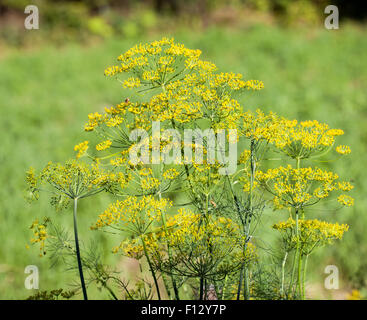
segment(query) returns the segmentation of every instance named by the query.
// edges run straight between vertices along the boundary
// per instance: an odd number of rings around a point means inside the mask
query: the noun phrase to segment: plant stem
[[[173,275],[171,274],[170,276],[175,295],[176,300],[180,300],[176,281]],[[168,234],[167,225],[166,227],[165,213],[162,213],[162,220],[165,234],[167,235]],[[167,247],[169,262],[171,265],[172,258],[171,249],[169,244],[167,240]],[[161,199],[161,195],[159,192],[159,199]],[[167,290],[168,292],[170,291],[168,290]]]
[[[223,286],[221,298],[222,300],[225,299],[226,292],[227,286],[228,275],[226,275],[224,280],[224,284]]]
[[[199,293],[200,297],[199,295],[199,300],[203,300],[204,293],[203,289],[204,291],[204,278],[202,277],[200,277],[200,288]]]
[[[255,143],[254,139],[251,140],[250,153],[251,151],[250,160],[250,167],[251,171],[250,178],[249,203],[249,219],[248,223],[246,220],[245,231],[246,240],[245,244],[244,249],[244,254],[246,254],[248,239],[249,241],[250,226],[253,213],[253,190],[255,175],[256,168],[255,155]],[[249,274],[247,265],[245,263],[244,268],[244,300],[249,300],[250,298],[249,281]],[[246,219],[247,221],[247,216]]]
[[[297,244],[298,264],[298,275],[296,289],[299,288],[299,293],[301,297],[301,275],[302,259],[302,255],[300,251],[300,246],[299,227],[299,208],[295,209],[296,219],[296,230]],[[297,161],[297,169],[300,169],[300,159],[298,156]]]
[[[243,265],[240,272],[240,276],[238,288],[237,295],[237,300],[240,300],[241,289],[242,285],[242,281],[243,275],[244,265]]]
[[[284,294],[284,287],[285,271],[285,266],[288,255],[288,252],[286,252],[284,258],[282,262],[282,271],[281,286],[281,290],[280,291],[282,297]]]
[[[88,300],[86,287],[83,274],[81,258],[80,253],[78,237],[77,224],[77,204],[78,198],[74,198],[74,209],[73,213],[74,225],[74,235],[76,250],[78,266],[81,284],[84,300]]]
[[[304,301],[306,298],[305,292],[306,290],[305,291],[306,281],[306,271],[308,258],[308,254],[307,256],[306,254],[305,259],[303,273],[303,295],[302,297]]]
[[[111,288],[105,283],[103,285],[108,291],[110,293],[114,300],[119,300]]]
[[[248,270],[247,266],[245,266],[244,271],[244,300],[248,300],[250,299],[249,284],[249,277]]]
[[[299,294],[302,299],[302,278],[301,276],[302,272],[301,274],[302,268],[302,256],[300,251],[299,255],[298,268],[298,279],[297,283],[298,281]]]
[[[141,240],[143,245],[144,252],[149,266],[151,272],[155,285],[159,301],[160,299],[161,301],[161,297],[158,283],[153,267],[148,254],[143,236],[141,236]]]
[[[295,261],[298,261],[298,275],[295,290],[300,287],[300,266],[300,260],[301,256],[299,244],[300,243],[299,234],[299,217],[298,210],[297,208],[295,213],[296,217],[296,237],[297,241],[296,250]]]

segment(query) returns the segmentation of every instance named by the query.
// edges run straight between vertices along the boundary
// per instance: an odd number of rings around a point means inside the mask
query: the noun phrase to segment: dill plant
[[[114,299],[183,299],[270,299],[306,299],[305,287],[308,258],[315,249],[341,239],[348,226],[307,218],[308,208],[328,199],[341,206],[352,206],[354,199],[346,194],[354,187],[347,181],[340,180],[338,174],[313,166],[314,161],[333,152],[342,156],[350,153],[350,147],[342,145],[335,147],[335,140],[345,132],[314,120],[300,122],[282,117],[273,112],[245,111],[236,98],[250,90],[261,90],[264,84],[257,80],[244,80],[241,74],[219,72],[214,64],[200,59],[201,51],[189,49],[171,39],[164,38],[158,41],[137,45],[118,57],[118,63],[105,69],[105,76],[117,79],[123,87],[134,90],[143,101],[132,101],[128,98],[114,106],[106,107],[104,113],[95,112],[88,115],[85,131],[95,134],[99,140],[95,147],[97,155],[89,154],[89,140],[75,145],[76,159],[64,165],[48,165],[38,176],[30,169],[27,178],[31,197],[37,198],[44,182],[51,186],[52,203],[58,207],[74,202],[75,247],[68,247],[72,255],[76,254],[80,272],[81,286],[86,299],[86,290],[82,274],[83,265],[95,275],[94,280],[102,283]],[[101,230],[120,235],[121,241],[111,248],[112,253],[138,260],[142,278],[131,285],[125,283],[119,274],[110,275],[102,263],[92,263],[96,258],[83,259],[79,253],[76,218],[76,201],[103,191],[111,193],[117,200],[97,216],[90,228],[95,231]],[[223,174],[223,163],[206,159],[201,163],[189,162],[182,158],[185,148],[194,146],[191,142],[174,141],[168,137],[158,140],[153,136],[147,136],[138,141],[130,141],[131,133],[135,130],[153,131],[153,122],[160,122],[160,131],[173,129],[182,134],[186,130],[212,129],[216,138],[218,130],[237,130],[235,141],[241,148],[235,172]],[[261,250],[261,236],[255,232],[267,207],[291,213],[288,221],[280,221],[272,227],[280,233],[281,245],[277,250],[284,256],[273,264],[274,270],[265,270],[263,261],[267,253]],[[48,234],[50,217],[41,225],[36,221],[32,226],[35,236],[31,242],[40,242],[42,253],[53,240]],[[230,149],[219,150],[217,144],[212,151],[207,136],[201,136],[201,145],[195,145],[194,155],[201,153],[207,156],[213,151],[225,155]],[[132,162],[130,156],[133,149],[141,146],[143,141],[147,147],[143,152],[153,156],[149,165],[143,161]],[[160,152],[173,144],[181,151],[169,164]],[[107,283],[110,279],[124,290],[125,294],[117,296]],[[63,241],[60,232],[56,232],[56,249]],[[146,270],[150,273],[152,281],[145,279]],[[281,166],[273,167],[274,161],[281,161]]]

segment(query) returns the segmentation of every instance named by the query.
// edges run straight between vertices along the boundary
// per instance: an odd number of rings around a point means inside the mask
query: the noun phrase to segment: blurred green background
[[[354,289],[360,290],[362,296],[366,297],[367,270],[367,216],[364,210],[367,204],[366,156],[367,134],[367,30],[364,13],[354,2],[333,1],[338,6],[340,14],[340,27],[337,31],[324,29],[324,7],[332,1],[247,0],[165,1],[99,0],[77,1],[32,1],[40,10],[39,30],[25,30],[24,24],[26,0],[1,0],[0,5],[0,124],[1,136],[0,161],[0,299],[23,299],[36,292],[24,288],[26,265],[38,265],[40,272],[40,291],[67,287],[74,275],[58,265],[52,271],[47,256],[40,259],[38,248],[25,249],[31,235],[30,224],[34,219],[49,215],[67,226],[72,227],[71,212],[54,213],[45,196],[31,206],[24,201],[25,173],[30,166],[40,169],[49,161],[63,161],[74,156],[73,148],[76,143],[91,138],[82,131],[88,114],[121,101],[130,95],[116,82],[103,77],[104,68],[113,63],[118,55],[137,43],[173,36],[188,47],[202,49],[204,58],[213,61],[221,70],[242,73],[249,79],[259,79],[265,82],[265,89],[245,96],[241,101],[245,109],[261,109],[299,120],[316,119],[346,131],[339,143],[351,145],[352,155],[328,165],[344,178],[354,180],[355,207],[335,212],[324,207],[311,211],[312,217],[350,224],[350,230],[342,241],[329,248],[321,249],[310,261],[309,296],[314,298],[343,299]],[[82,240],[91,239],[101,244],[106,262],[123,267],[123,261],[110,253],[111,247],[118,243],[118,239],[90,231],[89,227],[111,199],[105,195],[80,204],[80,231]],[[323,284],[325,278],[324,269],[329,263],[338,266],[341,281],[339,290],[325,290]],[[265,221],[274,219],[275,213],[269,212],[264,216]],[[95,289],[94,297],[107,298],[105,294]]]

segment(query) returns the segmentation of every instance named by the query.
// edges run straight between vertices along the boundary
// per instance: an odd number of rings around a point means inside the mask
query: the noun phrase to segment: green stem
[[[282,273],[281,284],[281,288],[280,292],[282,297],[284,296],[284,288],[285,272],[285,265],[287,260],[288,254],[288,252],[286,252],[284,258],[282,262]]]
[[[199,296],[200,294],[199,299],[199,300],[203,300],[204,292],[204,279],[201,275],[200,280],[200,285]]]
[[[237,300],[240,300],[241,289],[242,285],[243,273],[244,268],[244,264],[243,263],[242,269],[241,267],[239,282],[237,293]]]
[[[245,266],[244,271],[244,300],[248,300],[250,299],[249,284],[249,277],[248,270],[247,266]]]
[[[103,285],[108,291],[110,293],[114,300],[118,300],[117,296],[115,294],[111,288],[105,283]]]
[[[158,283],[153,267],[151,262],[147,251],[145,242],[143,238],[143,236],[141,236],[141,240],[143,245],[144,252],[149,266],[151,272],[155,285],[159,301],[160,299],[161,301],[161,297]]]
[[[253,188],[255,176],[256,167],[255,156],[255,142],[252,138],[251,142],[250,151],[251,152],[250,159],[250,166],[251,172],[250,179],[249,202],[249,211],[250,215],[248,223],[246,220],[246,231],[245,229],[246,236],[246,240],[244,248],[244,254],[246,254],[248,239],[249,241],[250,226],[253,213]],[[247,265],[245,263],[244,270],[244,297],[245,301],[250,299],[249,278],[249,274]]]
[[[293,258],[292,269],[291,277],[288,289],[288,292],[290,292],[292,288],[293,284],[294,277],[295,273],[297,257],[297,251],[296,251]]]
[[[228,275],[226,275],[224,281],[223,289],[222,290],[222,294],[221,296],[222,300],[225,299],[227,286]]]
[[[171,274],[170,276],[175,295],[176,300],[180,300],[176,281],[173,275]],[[168,234],[168,230],[166,224],[165,218],[165,214],[163,212],[162,216],[162,220],[164,229],[166,235]],[[167,241],[167,247],[169,263],[171,264],[172,258],[171,249],[169,244]],[[161,194],[159,194],[159,198],[161,198]],[[167,291],[169,291],[168,289]]]
[[[78,236],[77,225],[77,204],[78,198],[74,198],[74,209],[73,213],[74,225],[74,235],[76,250],[77,258],[79,273],[84,300],[88,300],[86,286],[85,284],[83,272],[81,258],[79,246]]]
[[[306,271],[307,267],[308,255],[306,255],[305,258],[303,273],[303,300],[307,299],[306,298],[306,292],[305,288],[306,284]]]
[[[169,300],[171,300],[171,292],[169,288],[168,282],[164,273],[161,273],[163,282],[166,289],[166,290]]]
[[[302,259],[302,255],[300,251],[300,245],[299,226],[299,210],[297,209],[295,209],[296,219],[296,231],[297,245],[298,265],[298,275],[296,287],[296,292],[298,287],[299,291],[300,297],[301,295],[301,275]],[[297,161],[297,169],[300,169],[300,159],[298,156]]]
[[[302,272],[301,273],[302,269],[302,257],[301,253],[299,253],[298,268],[298,279],[297,281],[299,290],[299,294],[302,299],[302,276],[301,278]]]

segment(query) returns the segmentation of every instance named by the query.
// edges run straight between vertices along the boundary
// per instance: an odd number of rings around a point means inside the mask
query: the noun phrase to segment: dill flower
[[[336,147],[336,151],[340,154],[342,155],[346,155],[351,153],[351,150],[349,146],[341,145],[340,145]]]
[[[140,185],[143,190],[148,190],[157,189],[159,187],[160,183],[159,179],[152,177],[148,177],[146,178],[145,178],[140,181]]]
[[[104,141],[96,145],[96,150],[100,151],[108,149],[111,146],[112,142],[113,141],[107,140],[105,141]]]
[[[33,167],[29,167],[31,168],[26,172],[26,182],[28,187],[27,188],[27,192],[26,197],[29,201],[36,200],[39,198],[39,192],[37,188],[38,180],[36,176],[35,170]]]
[[[290,127],[289,120],[283,119],[278,124],[279,135],[275,141],[276,147],[288,156],[295,159],[304,159],[316,156],[319,156],[328,151],[335,141],[336,137],[344,134],[343,130],[339,129],[330,129],[328,125],[315,120],[305,121],[298,123],[295,120]]]
[[[272,144],[280,151],[286,155],[294,159],[304,159],[316,156],[319,156],[328,151],[335,141],[336,137],[344,134],[343,130],[339,129],[330,129],[327,124],[318,122],[317,120],[311,120],[299,122],[296,120],[290,120],[279,116],[272,112],[268,114],[264,114],[261,110],[257,110],[256,113],[249,111],[244,114],[241,128],[244,135],[249,138],[266,141]],[[339,146],[336,151],[347,153],[351,150],[346,146]]]
[[[286,221],[277,223],[272,228],[281,232],[286,247],[286,251],[289,251],[297,247],[297,243],[299,243],[302,255],[309,256],[315,248],[330,244],[335,240],[342,238],[344,233],[349,230],[349,226],[345,224],[331,223],[321,221],[316,219],[312,220],[307,220],[301,219],[298,221],[299,229],[299,239],[297,239],[296,230],[296,221],[291,218]]]
[[[361,294],[359,290],[353,289],[355,290],[351,290],[353,291],[347,295],[346,299],[349,300],[362,300]]]
[[[180,173],[174,168],[173,168],[166,170],[163,174],[163,176],[164,178],[169,180],[173,180],[178,177]]]
[[[75,160],[70,160],[63,164],[49,162],[47,166],[41,171],[36,178],[32,170],[28,175],[28,190],[34,194],[37,199],[41,187],[45,185],[51,187],[51,203],[57,208],[62,208],[68,205],[71,199],[79,198],[83,198],[105,191],[111,191],[123,188],[128,184],[128,177],[120,171],[116,173],[101,169],[97,163],[90,166],[86,163]]]
[[[98,216],[98,220],[90,229],[98,229],[106,227],[112,227],[119,230],[129,232],[134,235],[141,235],[147,232],[148,228],[151,227],[153,222],[158,222],[161,220],[161,216],[173,205],[169,200],[164,198],[156,200],[153,196],[150,195],[139,198],[132,196],[127,197],[125,200],[117,201],[109,206],[103,213]]]
[[[30,228],[33,232],[34,238],[31,238],[31,244],[39,243],[40,245],[40,256],[46,255],[45,245],[45,241],[46,241],[48,237],[47,226],[49,219],[45,218],[43,222],[44,223],[40,223],[38,219],[34,220],[31,225]]]
[[[244,150],[240,155],[239,162],[240,164],[244,164],[249,160],[251,155],[251,151],[249,150]]]
[[[339,203],[345,206],[349,207],[354,205],[354,199],[351,197],[347,195],[343,194],[341,195],[337,198],[337,199]]]
[[[114,253],[121,253],[125,256],[139,260],[140,259],[144,256],[144,251],[143,246],[139,240],[140,239],[127,239],[123,241],[119,244],[119,245],[113,248],[112,251]]]
[[[91,113],[88,115],[88,119],[89,121],[85,126],[85,131],[93,131],[96,126],[101,122],[103,117],[100,113],[96,112],[95,113]]]
[[[259,183],[273,195],[273,202],[276,209],[291,206],[298,209],[315,204],[324,198],[328,197],[332,193],[339,191],[348,191],[352,189],[352,185],[348,182],[340,182],[337,174],[317,168],[311,168],[313,167],[295,169],[290,164],[286,167],[281,167],[267,170],[266,172],[258,171],[256,174],[256,178]],[[348,196],[343,195],[338,198],[339,203],[349,206],[353,204],[352,198]]]
[[[85,141],[83,142],[82,142],[77,145],[75,145],[74,150],[78,152],[76,156],[76,159],[78,159],[85,154],[89,147],[88,148],[89,141]]]
[[[240,268],[244,262],[249,263],[258,257],[256,251],[252,244],[248,245],[246,251],[243,250],[245,241],[244,237],[240,231],[240,227],[231,219],[223,217],[203,219],[201,215],[195,213],[188,209],[181,208],[176,215],[168,218],[166,224],[167,228],[167,232],[158,233],[158,237],[167,241],[171,250],[171,259],[163,262],[159,267],[165,272],[173,272],[183,276],[192,277],[207,277],[207,276],[220,278],[227,273],[234,272]],[[188,262],[192,268],[185,268]]]
[[[141,79],[132,77],[128,79],[123,82],[123,87],[126,88],[131,88],[140,87],[141,85],[140,80]]]

